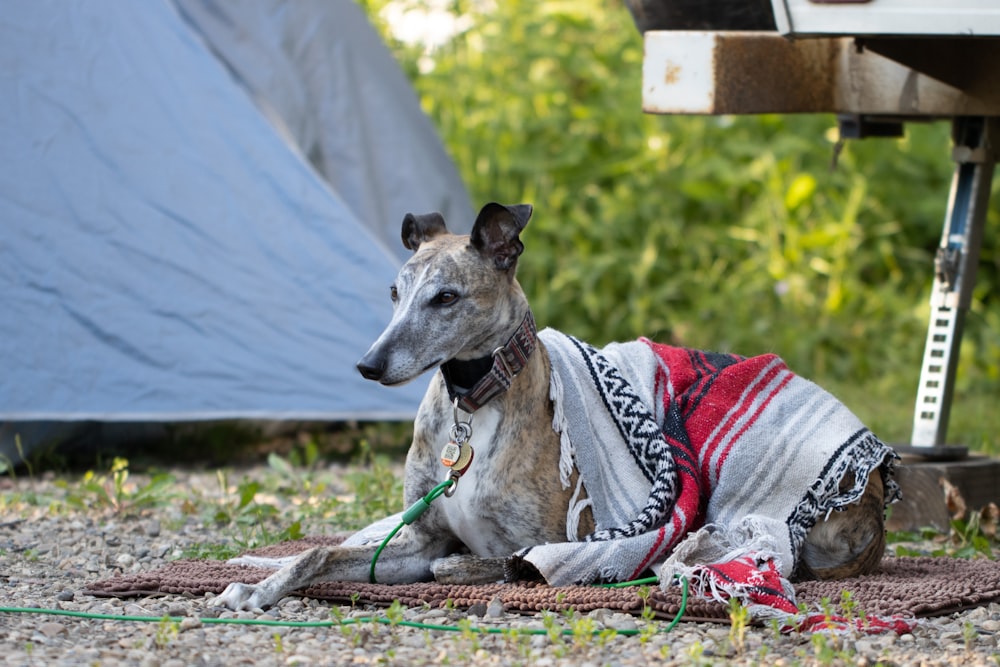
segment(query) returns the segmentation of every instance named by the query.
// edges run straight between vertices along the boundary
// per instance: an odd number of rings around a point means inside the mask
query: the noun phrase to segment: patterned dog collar
[[[496,348],[490,356],[468,361],[460,361],[452,360],[442,365],[441,370],[452,402],[457,401],[457,407],[469,414],[473,413],[492,399],[510,388],[513,380],[527,364],[530,356],[537,346],[536,328],[532,313],[528,310],[520,325],[504,346]],[[468,377],[474,375],[478,378],[469,389],[458,389],[455,381],[462,376]]]

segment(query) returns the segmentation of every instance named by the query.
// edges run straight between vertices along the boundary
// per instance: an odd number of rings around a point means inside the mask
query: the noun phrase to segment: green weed
[[[145,484],[137,484],[130,480],[129,463],[127,459],[115,457],[107,474],[98,474],[91,470],[86,472],[75,488],[63,480],[59,484],[67,490],[66,503],[73,507],[85,510],[110,510],[117,514],[135,513],[147,509],[163,506],[170,502],[177,492],[175,479],[172,474],[164,473],[154,474]]]
[[[156,648],[163,649],[170,645],[176,638],[180,631],[179,622],[173,620],[168,616],[164,616],[157,624],[154,636],[154,644]]]
[[[19,459],[24,465],[28,473],[29,478],[34,478],[34,473],[32,463],[25,455],[20,433],[14,435],[15,448],[18,454]],[[16,479],[15,462],[4,456],[0,456],[0,475],[7,474]]]
[[[362,440],[359,444],[358,452],[355,461],[355,469],[346,475],[346,480],[354,496],[354,502],[341,506],[336,521],[345,529],[357,529],[402,510],[403,487],[402,480],[392,469],[387,458],[375,454],[367,440]]]
[[[962,634],[964,646],[966,652],[971,652],[978,636],[978,632],[974,624],[970,621],[965,621],[962,626]]]
[[[953,549],[953,556],[961,558],[983,557],[994,560],[993,546],[994,540],[983,532],[981,511],[971,511],[963,518],[953,519],[950,524]]]
[[[995,549],[997,545],[997,538],[992,523],[988,528],[984,516],[984,510],[966,512],[964,516],[950,520],[948,535],[934,528],[927,527],[914,531],[894,531],[887,533],[887,544],[892,545],[892,551],[897,556],[921,556],[995,559]],[[930,549],[923,545],[932,544]],[[915,548],[914,543],[922,546]]]
[[[748,609],[740,603],[736,597],[731,597],[729,601],[729,608],[728,612],[730,621],[729,643],[738,656],[742,656],[746,647],[746,633],[751,619]]]

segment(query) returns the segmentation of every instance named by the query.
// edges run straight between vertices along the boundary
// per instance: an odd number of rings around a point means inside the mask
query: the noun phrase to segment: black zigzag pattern
[[[677,498],[677,473],[671,450],[659,426],[626,380],[608,360],[593,347],[570,337],[585,361],[593,381],[631,454],[652,486],[646,505],[633,521],[622,527],[595,532],[588,537],[588,542],[629,537],[644,533],[664,523]]]
[[[658,469],[664,459],[669,457],[669,450],[659,426],[625,379],[609,361],[593,347],[571,337],[586,362],[593,382],[598,389],[606,408],[612,416],[624,441],[649,482],[653,483],[658,475]]]

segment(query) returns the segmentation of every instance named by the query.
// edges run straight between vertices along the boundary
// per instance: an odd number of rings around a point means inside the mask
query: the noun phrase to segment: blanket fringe
[[[579,541],[579,523],[582,512],[593,504],[591,499],[588,498],[580,499],[580,495],[583,488],[583,478],[579,475],[574,493],[570,501],[567,519],[567,540],[571,542]]]
[[[552,427],[554,431],[560,435],[560,454],[559,465],[560,481],[564,489],[568,489],[571,484],[571,478],[575,469],[574,458],[574,451],[569,433],[567,420],[563,408],[563,388],[561,379],[557,373],[552,373],[550,379],[550,397],[553,407],[553,416]]]

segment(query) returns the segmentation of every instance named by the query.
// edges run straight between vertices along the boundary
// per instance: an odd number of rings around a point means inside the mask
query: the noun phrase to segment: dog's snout
[[[385,373],[387,364],[385,357],[372,355],[368,354],[357,363],[356,367],[363,377],[370,380],[379,381]]]

